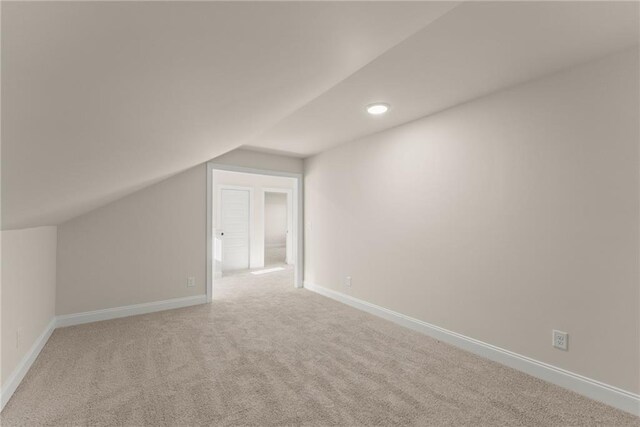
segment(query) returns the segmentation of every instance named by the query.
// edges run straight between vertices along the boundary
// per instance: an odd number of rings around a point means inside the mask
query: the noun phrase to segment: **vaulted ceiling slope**
[[[59,223],[167,176],[207,160],[244,143],[344,79],[456,5],[438,3],[230,2],[2,2],[2,229]]]
[[[341,82],[252,141],[252,145],[291,152],[303,156],[314,154],[341,143],[422,117],[504,88],[595,59],[638,44],[639,36],[639,2],[546,2],[472,2],[459,6]],[[386,115],[373,118],[365,112],[364,106],[381,100],[392,106]]]
[[[500,89],[632,46],[638,42],[638,2],[475,2],[460,4],[449,2],[55,2],[2,2],[2,229],[60,223],[166,177],[242,145],[307,156],[337,144],[418,118]],[[364,105],[379,100],[391,103],[392,109],[384,117],[366,117]]]

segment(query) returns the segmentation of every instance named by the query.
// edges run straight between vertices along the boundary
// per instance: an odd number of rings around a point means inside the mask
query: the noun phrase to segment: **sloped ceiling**
[[[475,2],[459,6],[412,36],[301,108],[252,141],[252,145],[294,153],[303,157],[320,152],[335,145],[434,113],[498,90],[601,57],[610,53],[637,45],[639,37],[638,2],[509,2],[485,3]],[[364,106],[381,100],[391,105],[389,112],[383,116],[372,117],[365,112]]]
[[[638,3],[534,3],[338,2],[2,2],[2,228],[7,229],[59,223],[242,145],[289,152],[301,156],[429,114],[495,90],[634,45],[638,39]],[[374,118],[364,115],[364,105],[379,99],[393,104],[389,115]]]
[[[16,228],[61,222],[167,176],[207,160],[240,145],[315,98],[456,5],[452,4],[410,3],[183,2],[2,2],[2,228]]]

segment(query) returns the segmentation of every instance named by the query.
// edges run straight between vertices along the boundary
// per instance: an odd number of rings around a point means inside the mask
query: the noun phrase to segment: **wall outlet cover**
[[[195,277],[188,277],[187,280],[187,287],[195,287]]]
[[[567,351],[568,349],[568,334],[565,332],[560,331],[556,330],[552,330],[552,343],[553,347],[563,350]]]

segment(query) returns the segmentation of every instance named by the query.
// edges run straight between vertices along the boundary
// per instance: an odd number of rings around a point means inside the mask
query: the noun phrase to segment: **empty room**
[[[0,6],[1,150],[0,425],[12,426],[640,426],[640,1],[1,1]]]

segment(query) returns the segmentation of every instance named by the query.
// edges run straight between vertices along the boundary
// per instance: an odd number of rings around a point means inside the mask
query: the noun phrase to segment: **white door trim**
[[[287,227],[288,233],[286,239],[286,263],[291,264],[295,262],[295,253],[290,245],[293,246],[294,228],[294,215],[293,190],[285,188],[267,187],[263,188],[262,197],[263,206],[265,207],[266,193],[281,193],[287,195]],[[266,228],[263,228],[262,240],[264,244],[265,238]],[[288,256],[290,252],[292,256]],[[291,237],[288,236],[290,232]]]
[[[251,268],[251,255],[252,247],[251,243],[254,233],[254,215],[253,211],[254,207],[254,188],[247,186],[241,186],[222,184],[216,185],[217,208],[216,217],[219,221],[221,217],[221,196],[222,190],[234,190],[249,191],[249,225],[248,248],[248,268]]]
[[[207,301],[210,302],[213,298],[213,270],[212,266],[213,260],[213,229],[212,218],[213,187],[213,169],[227,171],[249,173],[293,178],[296,180],[293,192],[294,224],[294,231],[296,234],[293,238],[295,258],[296,263],[294,273],[294,283],[296,288],[303,288],[304,264],[303,205],[304,196],[303,175],[300,173],[295,173],[221,164],[211,161],[207,162],[206,185],[207,192],[206,197],[207,223],[206,250],[206,267]]]

